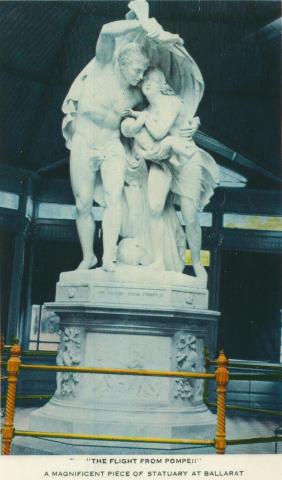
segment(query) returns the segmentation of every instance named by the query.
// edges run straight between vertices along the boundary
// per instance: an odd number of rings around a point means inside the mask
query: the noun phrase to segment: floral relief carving
[[[57,365],[64,366],[78,366],[80,362],[81,330],[76,327],[66,327],[64,331],[61,332],[61,340],[59,350],[56,361]],[[57,375],[57,394],[64,396],[75,396],[76,387],[79,382],[79,374],[72,372],[59,372]]]
[[[201,359],[197,350],[198,339],[194,335],[182,333],[178,338],[175,345],[175,354],[176,370],[184,372],[195,372],[203,370]],[[197,400],[202,391],[202,380],[191,378],[179,378],[175,380],[174,398],[192,403]]]

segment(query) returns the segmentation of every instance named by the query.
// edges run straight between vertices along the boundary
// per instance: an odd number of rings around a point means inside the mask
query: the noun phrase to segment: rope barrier
[[[230,380],[245,380],[272,381],[281,381],[282,379],[282,375],[268,374],[230,374]]]
[[[276,436],[273,436],[269,437],[259,437],[232,439],[227,440],[227,445],[240,445],[245,444],[264,443],[269,443],[278,441],[282,441],[282,436],[280,439]]]
[[[3,439],[2,454],[9,455],[11,451],[11,444],[14,436],[25,436],[55,438],[65,438],[112,441],[136,442],[147,443],[163,443],[193,445],[215,445],[215,440],[209,440],[161,438],[150,437],[146,438],[142,437],[138,437],[99,435],[82,435],[53,432],[36,432],[16,430],[14,427],[15,403],[16,399],[16,384],[18,379],[18,375],[21,370],[66,371],[97,374],[137,375],[146,376],[165,377],[200,378],[204,379],[211,378],[216,378],[216,374],[197,372],[166,372],[155,370],[108,369],[102,368],[56,366],[30,365],[21,364],[20,355],[21,351],[20,346],[17,344],[12,346],[11,351],[11,356],[8,362],[7,368],[8,372],[8,386],[3,433]],[[218,435],[222,436],[222,432],[225,431],[225,413],[224,404],[221,407],[220,423],[217,429]],[[219,367],[222,371],[225,367],[219,359]],[[219,374],[218,378],[223,386],[223,379]]]
[[[163,377],[171,377],[194,378],[201,379],[210,378],[215,379],[215,374],[210,373],[196,372],[174,372],[154,370],[125,369],[94,368],[90,367],[61,366],[29,365],[21,364],[20,369],[31,370],[39,370],[50,371],[65,372],[88,373],[105,374],[128,375],[146,376]]]
[[[238,363],[234,361],[229,361],[228,366],[230,367],[228,368],[244,369],[271,370],[275,371],[276,370],[282,372],[282,367],[281,365],[265,363],[263,362],[259,364],[250,362],[246,363]],[[209,366],[215,366],[216,364],[216,360],[210,360],[208,357],[206,361]]]
[[[226,410],[236,410],[244,412],[265,414],[267,415],[278,416],[282,416],[282,412],[273,410],[255,408],[249,407],[245,407],[236,405],[232,405],[226,404],[225,407]],[[209,407],[216,407],[217,403],[205,401],[205,404]]]
[[[12,441],[15,436],[42,438],[61,438],[70,439],[149,443],[213,446],[218,454],[224,454],[226,449],[226,445],[234,445],[250,443],[275,442],[282,441],[282,436],[263,437],[236,439],[226,439],[226,408],[233,408],[230,406],[226,405],[226,398],[227,386],[229,379],[252,379],[264,381],[281,379],[281,375],[254,374],[256,375],[236,374],[229,375],[228,368],[228,361],[223,351],[221,351],[216,361],[217,368],[214,373],[192,372],[173,372],[154,370],[110,369],[106,368],[79,367],[59,366],[33,365],[21,364],[20,356],[21,352],[19,343],[11,346],[11,356],[7,362],[8,386],[6,400],[5,416],[3,428],[3,437],[2,454],[6,455],[10,455]],[[209,404],[217,407],[217,423],[215,439],[200,440],[196,439],[184,439],[149,437],[114,436],[108,435],[84,435],[59,432],[42,432],[18,430],[14,428],[14,423],[17,381],[21,370],[39,370],[46,371],[87,373],[94,374],[135,375],[146,376],[175,378],[175,377],[204,379],[206,382],[210,379],[215,379],[217,384],[217,404]],[[24,398],[50,398],[50,395],[41,395],[21,396]],[[206,366],[212,363],[206,357]],[[205,396],[206,404],[208,404],[206,391]]]
[[[48,394],[34,394],[32,395],[16,395],[16,400],[27,400],[40,399],[51,399],[52,397],[52,395]],[[7,398],[7,395],[3,395],[1,398],[4,400],[8,399]],[[8,378],[7,376],[6,378]]]
[[[106,435],[97,435],[75,434],[56,432],[35,432],[29,431],[15,430],[14,434],[18,436],[31,437],[58,438],[72,439],[91,440],[107,441],[128,442],[149,443],[172,444],[182,444],[187,445],[191,444],[196,445],[210,445],[214,446],[214,440],[181,439],[169,438],[147,437],[116,436]]]

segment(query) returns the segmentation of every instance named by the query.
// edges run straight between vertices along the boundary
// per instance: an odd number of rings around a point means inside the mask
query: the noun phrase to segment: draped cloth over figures
[[[218,168],[212,157],[206,152],[200,149],[191,141],[192,147],[189,151],[184,165],[177,171],[167,168],[164,161],[163,166],[168,175],[172,175],[171,192],[167,200],[164,212],[165,230],[165,236],[163,244],[165,269],[175,271],[182,271],[184,266],[184,254],[186,246],[185,236],[173,204],[178,202],[178,195],[189,196],[194,202],[198,210],[202,210],[209,200],[218,181]],[[115,39],[115,46],[114,61],[117,61],[119,50],[131,41],[139,44],[149,59],[149,65],[160,68],[164,73],[168,83],[182,100],[185,110],[183,121],[183,127],[187,126],[189,121],[193,119],[204,92],[204,82],[200,71],[194,60],[180,43],[176,36],[163,31],[160,26],[159,34],[150,39],[141,28],[138,32],[127,34]],[[126,239],[131,239],[131,247],[139,250],[137,264],[149,264],[152,260],[151,243],[149,229],[149,210],[147,198],[147,190],[148,168],[144,159],[135,158],[129,141],[123,139],[127,156],[127,168],[123,196],[123,218],[121,232],[121,236]],[[62,128],[67,148],[71,150],[76,116],[84,113],[84,108],[88,109],[91,104],[91,96],[95,95],[92,79],[97,79],[98,71],[95,57],[86,66],[74,81],[63,104],[64,119]],[[102,183],[99,172],[100,165],[103,160],[103,155],[97,155],[97,149],[89,145],[87,149],[87,154],[97,174],[94,199],[99,205],[104,206],[104,199]],[[120,244],[117,249],[122,253]],[[123,262],[123,255],[118,258]]]

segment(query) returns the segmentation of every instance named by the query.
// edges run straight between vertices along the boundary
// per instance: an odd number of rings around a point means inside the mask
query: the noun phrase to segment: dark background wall
[[[4,231],[0,231],[0,297],[0,318],[1,330],[2,334],[6,333],[8,317],[10,292],[12,287],[11,281],[12,279],[12,263],[14,251],[15,235],[11,232]]]
[[[281,255],[253,252],[231,251],[224,251],[222,258],[220,293],[220,306],[221,316],[219,332],[219,345],[223,346],[228,356],[234,358],[280,362],[280,316],[282,284],[281,269]]]

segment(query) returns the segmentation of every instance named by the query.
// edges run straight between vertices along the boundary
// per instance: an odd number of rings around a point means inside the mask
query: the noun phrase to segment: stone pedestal
[[[193,278],[181,274],[152,272],[142,266],[110,273],[97,269],[92,271],[63,273],[57,286],[56,302],[47,304],[61,319],[62,336],[57,361],[60,365],[88,366],[112,368],[147,369],[173,371],[204,371],[204,345],[214,356],[218,313],[206,310],[208,292],[201,288]],[[203,381],[198,379],[175,379],[122,375],[57,373],[57,391],[50,402],[31,415],[30,426],[31,430],[73,432],[78,433],[159,437],[213,438],[215,431],[215,418],[203,403]]]

